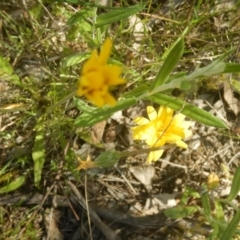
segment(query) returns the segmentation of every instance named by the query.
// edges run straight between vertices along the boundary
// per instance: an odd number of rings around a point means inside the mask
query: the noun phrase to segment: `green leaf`
[[[219,233],[219,225],[215,222],[213,222],[211,226],[212,226],[213,230],[210,235],[208,239],[209,240],[216,240]]]
[[[76,53],[72,54],[63,59],[62,63],[64,67],[68,67],[73,66],[82,62],[86,60],[89,56],[89,54],[83,53]]]
[[[187,89],[192,86],[187,82],[193,82],[200,78],[209,77],[217,74],[224,73],[226,68],[227,64],[222,61],[234,51],[232,49],[224,54],[219,58],[215,60],[210,64],[205,67],[195,69],[195,71],[190,74],[186,76],[183,75],[179,77],[178,74],[176,78],[170,77],[169,78],[165,84],[157,86],[154,88],[138,97],[137,100],[142,100],[149,96],[153,95],[157,93],[176,88],[185,89]],[[171,81],[168,80],[171,79]]]
[[[184,218],[189,216],[196,212],[198,209],[198,207],[196,206],[176,206],[178,207],[174,207],[164,210],[164,212],[165,216],[173,219]]]
[[[223,222],[225,221],[224,212],[224,210],[220,201],[215,199],[215,210],[216,214],[215,215],[218,221],[219,220]]]
[[[231,189],[230,193],[226,199],[222,200],[222,201],[227,202],[229,202],[236,198],[240,190],[240,166],[239,166],[236,171],[233,178],[232,183]]]
[[[200,77],[209,77],[218,74],[227,72],[231,69],[230,65],[222,61],[226,58],[226,57],[230,55],[234,50],[235,49],[231,49],[220,57],[212,62],[212,63],[202,68],[199,68],[197,69],[192,73],[186,77],[188,79],[186,80],[192,81]],[[234,69],[233,67],[232,69]]]
[[[233,237],[235,233],[237,228],[240,221],[240,211],[237,211],[236,213],[230,222],[225,230],[221,236],[220,240],[232,240],[232,236]]]
[[[81,22],[83,25],[86,18],[87,18],[95,15],[94,11],[91,9],[92,10],[85,8],[87,9],[83,9],[78,12],[74,14],[68,19],[67,24],[69,25],[71,25]]]
[[[224,73],[239,73],[240,71],[240,64],[230,63],[226,63],[225,70],[224,68]]]
[[[141,95],[147,91],[148,89],[149,91],[149,85],[145,84],[141,84],[140,86],[136,87],[130,91],[125,93],[122,95],[124,98],[128,98],[133,96],[136,97],[140,96]]]
[[[178,72],[170,76],[169,77],[167,81],[167,82],[171,82],[173,80],[177,80],[175,79],[186,77],[187,73],[188,72]]]
[[[179,38],[170,49],[166,59],[163,64],[154,81],[150,89],[151,90],[155,88],[164,84],[167,80],[169,76],[172,72],[173,70],[176,66],[179,60],[182,56],[184,49],[184,42],[183,38]]]
[[[34,163],[34,180],[35,186],[37,186],[38,188],[41,178],[42,171],[45,160],[45,142],[44,135],[43,120],[44,119],[40,118],[37,123],[35,129],[36,129],[36,133],[35,140],[32,152],[32,156]]]
[[[90,106],[85,102],[79,98],[74,97],[76,98],[74,98],[74,103],[78,109],[82,111],[83,113],[92,114],[93,114],[94,111],[97,111],[97,108],[96,107],[92,107]]]
[[[94,163],[95,163],[97,167],[105,168],[107,167],[111,167],[115,165],[117,163],[121,157],[121,153],[120,153],[116,151],[106,151],[102,153],[95,159]]]
[[[0,55],[0,79],[13,83],[19,85],[20,83],[19,77],[17,75],[13,74],[14,72],[13,68],[12,67],[8,61],[8,60],[4,58]]]
[[[187,204],[188,201],[190,197],[199,198],[200,198],[200,196],[199,192],[186,186],[183,194],[181,198],[180,204],[183,205],[183,204]]]
[[[169,107],[177,111],[181,111],[181,113],[192,119],[197,121],[198,122],[209,126],[213,126],[219,128],[223,128],[228,129],[228,128],[225,123],[218,118],[202,109],[199,109],[199,108],[195,106],[180,100],[174,97],[159,93],[148,97],[148,99],[154,102],[164,106]]]
[[[18,177],[17,178],[10,182],[5,186],[1,188],[0,189],[0,194],[5,193],[7,193],[15,190],[22,186],[25,183],[26,177],[23,175]]]
[[[96,20],[96,25],[95,25],[97,28],[105,25],[117,22],[137,13],[144,9],[145,5],[145,3],[141,3],[134,5],[135,6],[120,8],[116,8],[112,10],[109,12],[99,15]]]
[[[233,89],[237,92],[240,93],[240,82],[239,81],[234,79],[230,79],[230,84]]]
[[[202,190],[204,191],[201,195],[202,204],[204,212],[204,214],[210,224],[212,223],[211,205],[210,204],[209,195],[207,189]]]
[[[137,103],[136,102],[135,98],[130,98],[128,99],[124,99],[119,101],[116,106],[112,107],[96,108],[95,109],[90,107],[86,104],[77,104],[77,106],[80,110],[84,112],[84,113],[77,118],[73,124],[79,127],[85,127],[94,125],[94,124],[107,119],[113,114],[118,111],[128,108],[133,105]],[[82,101],[79,98],[80,102]]]
[[[160,92],[168,91],[171,89],[177,88],[182,89],[187,89],[192,86],[189,83],[190,81],[192,85],[197,79],[205,77],[209,77],[217,74],[224,73],[227,64],[222,61],[234,51],[230,50],[219,58],[214,61],[210,64],[202,68],[199,68],[190,74],[186,76],[183,75],[181,76],[176,75],[176,79],[172,76],[168,78],[172,80],[170,82],[169,80],[164,84],[156,87],[138,97],[137,96],[137,101],[145,99],[148,97]]]

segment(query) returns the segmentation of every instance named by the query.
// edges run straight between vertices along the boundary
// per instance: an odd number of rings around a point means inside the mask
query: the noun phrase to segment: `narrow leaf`
[[[179,60],[182,56],[184,48],[184,42],[183,38],[179,38],[174,44],[171,48],[168,54],[166,59],[163,64],[151,87],[150,86],[150,90],[162,85],[166,82],[169,76],[172,72],[173,70],[176,66]]]
[[[230,194],[228,196],[224,201],[225,202],[229,202],[236,198],[240,190],[240,166],[239,166],[236,171],[233,178],[232,183]]]
[[[34,163],[34,180],[35,186],[37,186],[38,188],[41,178],[42,171],[45,160],[45,149],[44,132],[42,119],[40,118],[36,126],[36,133],[35,140],[32,152],[32,156]]]
[[[237,211],[235,215],[232,219],[223,233],[220,239],[221,240],[232,240],[232,238],[235,233],[237,228],[240,221],[240,211]]]
[[[149,90],[149,86],[146,84],[141,84],[141,85],[134,88],[130,91],[123,94],[122,96],[125,98],[129,98],[133,96],[137,97],[143,94],[147,91]]]
[[[5,81],[6,81],[19,85],[20,83],[19,78],[18,76],[14,74],[14,71],[12,67],[8,61],[8,60],[4,58],[0,55],[0,78]]]
[[[0,194],[5,193],[7,193],[15,190],[22,186],[25,182],[25,180],[26,180],[24,175],[22,176],[20,176],[15,179],[7,184],[7,185],[1,188],[0,189]]]
[[[175,219],[187,217],[191,215],[197,211],[198,209],[198,207],[196,206],[178,206],[176,207],[171,208],[164,210],[164,212],[165,216],[170,218]]]
[[[119,160],[121,157],[121,153],[120,153],[116,151],[106,151],[102,153],[101,153],[94,162],[97,167],[105,168],[107,167],[111,167],[115,165]]]
[[[96,20],[96,25],[95,25],[97,28],[105,25],[117,22],[137,13],[144,9],[145,5],[144,3],[140,3],[135,5],[134,6],[121,8],[116,8],[112,10],[109,12],[99,15]]]
[[[136,102],[135,98],[131,98],[127,99],[124,99],[119,101],[116,106],[112,107],[106,107],[93,110],[95,108],[92,108],[86,105],[87,104],[81,106],[81,104],[77,104],[77,107],[84,112],[83,114],[78,117],[75,121],[74,125],[78,126],[79,127],[85,127],[94,125],[94,124],[107,119],[114,113],[121,110],[128,108],[136,103]]]
[[[224,68],[224,73],[239,73],[240,71],[240,64],[230,63],[226,63],[225,70]]]
[[[86,8],[87,9],[83,9],[78,12],[74,14],[68,19],[67,24],[70,25],[72,25],[80,22],[84,23],[82,22],[87,18],[91,16],[94,16],[95,13],[93,11]]]
[[[212,223],[211,208],[209,197],[208,192],[206,189],[205,192],[202,194],[201,195],[202,204],[205,216],[208,220],[210,224]]]
[[[177,111],[179,111],[188,117],[201,123],[209,126],[213,126],[219,128],[223,128],[228,129],[228,128],[225,123],[218,118],[202,109],[199,109],[199,108],[195,106],[180,100],[174,97],[163,94],[158,93],[147,98],[150,100],[154,102],[171,108]]]
[[[219,220],[224,222],[225,221],[224,216],[224,210],[220,201],[215,199],[215,209],[216,215],[215,215],[218,221]]]
[[[62,63],[64,67],[68,67],[73,66],[82,62],[85,60],[86,60],[86,59],[89,55],[85,53],[76,53],[69,55],[65,58],[63,59]]]

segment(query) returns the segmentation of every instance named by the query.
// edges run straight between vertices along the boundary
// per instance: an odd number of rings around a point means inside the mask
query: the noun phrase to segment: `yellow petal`
[[[132,128],[133,134],[133,139],[138,140],[143,140],[150,139],[155,135],[154,130],[152,126],[148,124],[144,124],[146,125],[143,125],[135,127]]]
[[[158,113],[158,118],[160,118],[165,125],[166,120],[168,119],[172,119],[172,116],[174,111],[170,108],[164,106],[160,106]]]
[[[124,79],[119,77],[121,73],[121,67],[120,67],[116,65],[108,65],[104,66],[104,71],[106,82],[109,86],[113,86],[126,83],[126,80]]]
[[[151,106],[148,106],[147,109],[147,113],[150,120],[151,121],[155,120],[157,117],[157,113],[155,109]]]
[[[75,93],[79,96],[84,96],[94,104],[100,108],[106,104],[113,106],[116,104],[116,101],[109,91],[109,87],[124,83],[127,81],[120,76],[122,69],[120,66],[112,65],[107,65],[107,61],[110,55],[112,47],[112,43],[111,39],[107,38],[103,45],[99,55],[96,50],[93,51],[89,59],[84,63],[81,76],[79,83],[78,89]]]
[[[120,66],[116,65],[106,64],[104,67],[104,69],[106,72],[107,73],[111,76],[117,77],[120,76],[122,72],[122,68]]]
[[[178,147],[185,148],[185,149],[188,148],[188,145],[184,142],[180,140],[181,141],[176,141],[176,144]]]
[[[116,101],[114,97],[109,93],[106,93],[104,96],[104,100],[106,105],[107,104],[111,106],[115,106],[116,105]]]
[[[162,118],[163,125],[164,125],[167,130],[172,124],[173,116],[172,118],[173,112],[173,110],[168,108],[166,108],[165,115],[163,119]]]
[[[90,158],[90,156],[88,156],[86,161],[84,161],[79,158],[78,159],[78,160],[80,164],[77,168],[77,170],[86,169],[84,170],[91,168],[95,168],[97,167],[95,163],[96,162],[93,162]]]
[[[138,117],[134,119],[134,121],[137,125],[141,125],[148,124],[150,121],[147,119],[143,117]]]
[[[179,136],[181,138],[185,138],[184,128],[182,128],[179,126],[175,126],[169,125],[171,126],[167,129],[166,134],[166,135],[171,134],[173,134]]]
[[[178,135],[173,132],[170,133],[170,132],[166,134],[165,133],[164,137],[166,141],[166,142],[171,143],[171,144],[176,142],[177,141],[181,140],[181,136]]]
[[[105,104],[105,102],[102,95],[98,94],[100,93],[96,91],[93,91],[87,94],[86,95],[87,99],[89,100],[96,105],[96,106],[101,107]]]
[[[155,135],[156,136],[149,137],[146,141],[147,144],[151,147],[159,147],[164,145],[165,143],[165,138],[163,137],[159,138],[159,136]]]
[[[97,71],[93,71],[95,72],[88,73],[85,77],[89,83],[89,89],[99,89],[99,90],[103,88],[103,87],[105,84],[106,86],[104,77],[102,73],[103,72]]]
[[[186,116],[180,113],[179,113],[175,115],[173,119],[173,123],[174,122],[177,124],[181,124],[184,120]]]
[[[97,63],[98,61],[98,57],[97,50],[93,50],[93,51],[90,57],[83,65],[82,69],[82,73],[83,75],[89,73],[87,72],[95,71],[99,64]]]
[[[156,150],[158,151],[153,151],[149,153],[147,160],[148,163],[151,163],[153,161],[157,161],[162,155],[164,151],[165,150]]]
[[[105,64],[110,56],[112,47],[112,42],[110,38],[107,38],[104,43],[101,49],[101,51],[99,57],[99,63],[101,64]]]

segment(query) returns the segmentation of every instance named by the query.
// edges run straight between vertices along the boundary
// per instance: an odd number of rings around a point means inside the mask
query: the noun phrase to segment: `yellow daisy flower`
[[[192,132],[188,129],[192,123],[188,121],[184,121],[185,117],[184,115],[180,113],[173,116],[173,110],[167,107],[161,106],[157,112],[152,106],[148,106],[147,109],[148,119],[143,117],[137,117],[134,121],[138,126],[132,128],[133,134],[133,140],[145,140],[146,144],[151,148],[156,147],[161,147],[167,143],[171,144],[175,144],[179,147],[184,148],[188,147],[186,143],[181,140],[184,139],[192,135]],[[157,150],[151,152],[148,156],[147,160],[150,164],[153,161],[157,161],[161,156],[163,154],[163,150]]]
[[[81,76],[79,82],[77,93],[78,96],[84,96],[94,104],[99,107],[101,107],[107,104],[113,106],[116,104],[116,101],[109,91],[110,87],[125,83],[127,81],[119,76],[122,70],[120,66],[107,64],[107,61],[110,55],[112,47],[112,43],[111,39],[107,38],[102,47],[100,54],[97,53],[97,49],[93,51],[91,57],[84,63]]]

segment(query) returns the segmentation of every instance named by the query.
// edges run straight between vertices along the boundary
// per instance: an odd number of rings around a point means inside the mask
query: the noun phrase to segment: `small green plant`
[[[215,198],[211,193],[213,189],[213,184],[208,181],[207,183],[202,185],[201,192],[193,190],[193,189],[187,187],[183,195],[182,200],[179,206],[169,209],[165,210],[165,215],[171,218],[176,219],[187,217],[197,213],[200,214],[202,223],[208,223],[212,227],[212,231],[209,234],[208,239],[232,240],[234,236],[238,235],[240,234],[240,230],[238,225],[240,221],[240,208],[231,202],[237,197],[240,190],[239,179],[240,181],[240,167],[238,167],[234,175],[232,183],[231,190],[227,198],[223,199],[219,198]],[[232,207],[235,213],[232,219],[229,220],[225,218],[224,214],[224,210],[228,206]],[[201,200],[201,206],[187,206],[190,198],[194,197]],[[216,188],[219,181],[215,179],[214,184],[214,188]]]

